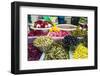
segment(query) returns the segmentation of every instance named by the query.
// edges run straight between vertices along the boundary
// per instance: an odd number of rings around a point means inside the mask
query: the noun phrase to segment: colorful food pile
[[[76,59],[83,59],[88,57],[88,49],[84,46],[81,44],[79,44],[75,50],[73,54],[73,58]]]
[[[49,31],[50,32],[59,32],[60,30],[60,28],[59,28],[55,25],[51,27]]]
[[[51,48],[45,52],[45,56],[44,60],[54,60],[57,59],[55,60],[62,59],[68,59],[68,55],[66,51],[65,50],[62,45],[59,44],[54,42],[51,46]]]
[[[34,23],[34,27],[35,29],[32,29],[28,34],[29,39],[28,42],[29,43],[28,46],[28,59],[29,61],[34,60],[39,60],[40,58],[40,61],[43,54],[43,60],[52,60],[67,59],[72,59],[70,58],[77,59],[81,59],[88,58],[88,47],[87,49],[88,39],[87,34],[88,30],[86,29],[82,29],[81,26],[75,27],[76,30],[72,31],[74,30],[70,31],[62,30],[64,27],[61,29],[58,27],[57,26],[55,23],[51,23],[49,19],[48,21],[39,20]],[[47,17],[45,17],[46,20],[49,18]],[[36,29],[37,27],[39,29]],[[33,39],[30,38],[34,37],[33,38]],[[72,54],[72,58],[71,56]],[[48,29],[45,29],[46,28]]]
[[[87,30],[79,29],[81,27],[78,26],[76,30],[72,31],[72,36],[77,37],[79,39],[80,43],[82,43],[84,46],[88,47],[88,34],[87,36],[88,32]]]
[[[52,25],[50,22],[41,20],[39,20],[35,22],[34,27],[37,28],[50,28]]]
[[[76,37],[85,37],[83,36],[87,35],[87,30],[80,29],[80,26],[79,26],[75,29],[77,30],[72,31],[72,35]]]
[[[55,37],[63,37],[69,35],[71,35],[71,33],[66,31],[61,30],[58,32],[50,32],[49,31],[48,36]]]
[[[37,38],[33,41],[33,44],[34,46],[40,48],[44,48],[40,50],[43,51],[45,54],[44,60],[48,60],[59,59],[68,59],[68,53],[67,53],[62,45],[55,42],[51,37],[47,36],[41,36]],[[49,47],[49,48],[48,49],[48,47]]]
[[[68,35],[67,37],[66,35],[62,41],[65,45],[66,46],[76,46],[79,42],[78,38],[74,37],[75,36]]]
[[[33,45],[40,48],[43,48],[44,50],[48,47],[53,43],[53,39],[49,36],[39,36],[41,37],[37,37],[33,42]]]
[[[32,43],[31,43],[29,44],[28,45],[28,60],[30,61],[35,60],[39,60],[42,54],[42,53],[39,49],[32,45]]]

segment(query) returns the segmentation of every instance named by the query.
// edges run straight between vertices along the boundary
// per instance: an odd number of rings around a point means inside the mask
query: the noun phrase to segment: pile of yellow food
[[[59,32],[60,30],[61,29],[56,26],[52,26],[49,31],[50,32]]]
[[[88,48],[87,48],[81,44],[79,44],[73,53],[73,58],[76,59],[84,59],[88,58]]]

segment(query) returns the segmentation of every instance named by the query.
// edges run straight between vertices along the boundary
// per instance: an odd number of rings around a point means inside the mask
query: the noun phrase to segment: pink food
[[[72,35],[71,34],[70,32],[61,30],[60,32],[49,32],[48,36],[55,37],[63,37],[68,35]]]

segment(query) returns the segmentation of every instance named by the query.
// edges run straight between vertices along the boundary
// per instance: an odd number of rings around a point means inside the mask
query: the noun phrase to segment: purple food
[[[42,54],[42,52],[36,47],[31,44],[33,43],[29,43],[28,46],[28,61],[39,60]]]

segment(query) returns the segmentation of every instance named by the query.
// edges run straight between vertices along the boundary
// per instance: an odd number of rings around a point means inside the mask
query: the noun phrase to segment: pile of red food
[[[47,31],[37,30],[33,30],[29,32],[28,35],[29,36],[43,36],[48,34],[48,32]]]
[[[37,28],[48,28],[52,26],[50,22],[41,20],[39,20],[35,22],[34,27]]]
[[[39,60],[42,54],[42,53],[39,49],[32,45],[32,43],[28,44],[28,61],[37,60]]]
[[[71,33],[67,31],[60,30],[59,32],[50,32],[49,31],[48,36],[55,37],[63,37],[69,35],[71,35]]]

